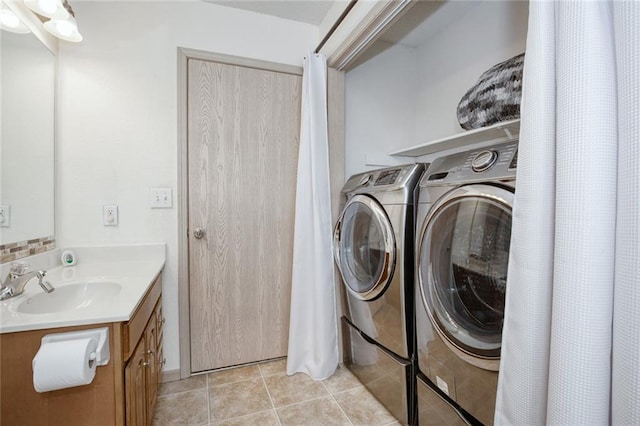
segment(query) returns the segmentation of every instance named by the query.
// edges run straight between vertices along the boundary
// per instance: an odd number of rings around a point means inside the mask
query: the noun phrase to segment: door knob
[[[201,228],[195,228],[193,234],[196,239],[200,239],[204,237],[205,233],[205,230]]]

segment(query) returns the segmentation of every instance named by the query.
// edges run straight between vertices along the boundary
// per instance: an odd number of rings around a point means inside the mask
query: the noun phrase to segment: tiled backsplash
[[[55,249],[56,245],[54,236],[45,237],[24,241],[0,245],[0,264],[14,261],[23,258]]]

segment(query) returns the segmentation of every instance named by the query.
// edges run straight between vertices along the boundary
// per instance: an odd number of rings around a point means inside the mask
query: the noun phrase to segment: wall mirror
[[[44,45],[34,33],[20,34],[0,29],[0,85],[1,89],[0,136],[0,264],[52,249],[55,245],[54,194],[55,111],[56,55]]]

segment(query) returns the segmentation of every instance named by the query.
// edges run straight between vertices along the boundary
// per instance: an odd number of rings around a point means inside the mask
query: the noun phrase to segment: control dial
[[[360,185],[364,185],[368,184],[371,180],[372,179],[372,175],[371,174],[367,174],[361,178],[359,183]]]
[[[494,150],[486,150],[477,154],[472,161],[471,165],[473,171],[477,172],[481,172],[486,170],[490,168],[496,161],[498,157],[498,152]]]

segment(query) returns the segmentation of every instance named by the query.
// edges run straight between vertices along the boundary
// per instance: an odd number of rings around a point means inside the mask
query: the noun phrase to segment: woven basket
[[[465,93],[457,107],[457,118],[462,128],[467,130],[485,127],[499,122],[520,118],[520,106],[522,91],[522,80],[524,60],[524,53],[493,66],[482,74],[474,86]]]

